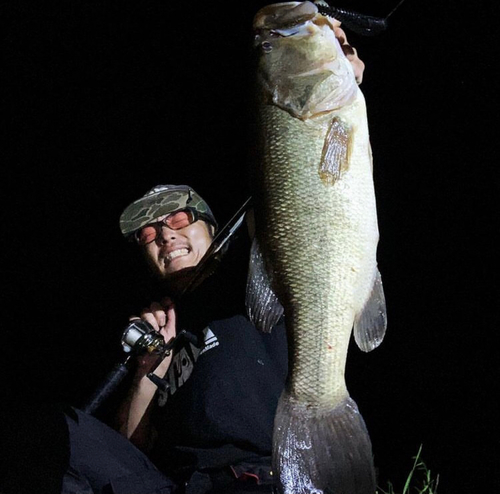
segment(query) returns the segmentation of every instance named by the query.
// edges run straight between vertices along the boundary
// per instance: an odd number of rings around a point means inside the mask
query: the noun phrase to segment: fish
[[[289,344],[289,371],[284,389],[279,400],[274,422],[272,464],[281,494],[375,494],[376,484],[371,441],[364,421],[354,400],[350,397],[345,379],[345,369],[349,344],[352,334],[361,351],[370,352],[382,342],[387,328],[386,303],[376,255],[379,237],[371,151],[365,99],[356,81],[352,67],[335,36],[333,19],[318,12],[317,5],[309,1],[272,4],[258,10],[253,22],[256,56],[257,158],[251,168],[250,179],[254,207],[255,235],[252,246],[248,273],[246,302],[249,316],[258,328],[268,332],[284,314]]]

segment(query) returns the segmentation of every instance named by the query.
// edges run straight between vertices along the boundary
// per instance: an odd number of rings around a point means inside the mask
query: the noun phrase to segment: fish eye
[[[273,48],[271,43],[267,41],[264,41],[261,45],[262,50],[267,53],[271,51],[272,51]]]

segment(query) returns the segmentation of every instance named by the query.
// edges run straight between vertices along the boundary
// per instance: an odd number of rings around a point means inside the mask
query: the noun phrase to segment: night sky
[[[209,203],[223,224],[250,193],[245,170],[250,161],[251,19],[263,2],[221,2],[197,7],[191,3],[148,0],[137,2],[72,1],[34,2],[19,0],[0,4],[4,60],[2,66],[2,129],[8,141],[2,152],[3,240],[2,244],[3,408],[8,417],[43,402],[80,404],[121,356],[119,339],[129,315],[143,308],[148,286],[133,249],[121,237],[117,221],[124,207],[157,183],[190,183]],[[388,31],[377,37],[366,38],[347,32],[366,65],[362,89],[367,100],[381,238],[378,253],[388,307],[388,332],[382,346],[367,356],[352,346],[347,365],[348,386],[369,427],[382,487],[391,479],[400,490],[419,446],[423,443],[423,458],[432,472],[440,473],[441,493],[500,492],[498,421],[498,324],[497,258],[498,214],[497,37],[498,7],[492,0],[438,2],[406,0],[391,18]],[[396,2],[346,1],[338,6],[380,16],[386,15]]]

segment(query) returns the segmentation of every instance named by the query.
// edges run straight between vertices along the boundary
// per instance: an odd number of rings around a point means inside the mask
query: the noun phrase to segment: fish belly
[[[290,372],[286,388],[280,400],[276,417],[274,439],[274,464],[280,479],[282,493],[311,493],[362,494],[375,492],[370,442],[362,419],[346,388],[344,373],[348,346],[355,316],[361,311],[370,294],[376,270],[376,250],[378,235],[370,148],[363,95],[359,92],[355,102],[335,114],[327,114],[303,121],[272,105],[262,105],[260,113],[263,132],[261,168],[258,172],[256,203],[257,233],[267,268],[271,272],[274,288],[284,308],[290,343]],[[333,117],[341,118],[351,130],[351,147],[347,168],[334,184],[326,183],[318,173],[326,134]]]

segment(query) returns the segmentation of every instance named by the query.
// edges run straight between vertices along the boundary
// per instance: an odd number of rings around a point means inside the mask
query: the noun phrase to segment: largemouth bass
[[[348,346],[353,328],[356,341],[362,350],[370,351],[382,341],[386,327],[385,301],[376,259],[378,232],[372,170],[372,159],[364,98],[356,83],[353,71],[334,34],[332,19],[319,14],[316,5],[310,2],[288,2],[268,6],[259,11],[254,20],[256,48],[259,52],[258,70],[260,156],[252,177],[256,230],[250,265],[247,298],[250,316],[259,327],[268,331],[284,311],[289,340],[289,376],[276,413],[273,442],[273,464],[283,493],[374,494],[375,480],[370,438],[356,404],[349,396],[344,376]]]

